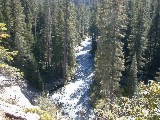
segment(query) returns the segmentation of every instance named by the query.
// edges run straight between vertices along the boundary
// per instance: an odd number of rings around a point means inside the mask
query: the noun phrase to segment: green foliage
[[[53,1],[33,0],[1,0],[0,3],[0,19],[7,23],[8,33],[10,34],[10,38],[6,38],[8,42],[2,42],[4,48],[8,48],[12,51],[18,50],[17,55],[11,63],[12,64],[24,72],[24,78],[32,85],[42,90],[42,86],[47,82],[54,79],[58,79],[63,77],[63,72],[64,50],[64,46],[67,46],[67,55],[66,60],[67,58],[66,67],[67,79],[71,79],[74,75],[76,70],[76,65],[75,52],[74,48],[80,43],[81,39],[80,35],[84,36],[87,32],[89,25],[89,6],[82,3],[77,6],[71,1],[69,1],[68,12],[68,19],[69,20],[65,21],[66,15],[65,10],[65,1],[61,1],[57,0]],[[64,40],[66,31],[65,30],[65,23],[66,21],[67,35],[67,43],[68,44],[64,45]],[[4,60],[4,54],[1,54]],[[8,59],[13,59],[8,56],[7,60]],[[4,38],[6,34],[3,34]]]
[[[142,76],[146,71],[145,70],[145,65],[147,62],[147,60],[144,53],[147,49],[148,37],[147,37],[151,23],[150,11],[151,5],[149,1],[143,0],[138,0],[140,1],[134,0],[136,1],[129,1],[127,4],[128,9],[127,14],[128,22],[127,26],[126,35],[123,40],[124,40],[125,48],[125,61],[126,67],[125,74],[126,80],[125,84],[126,84],[125,92],[127,96],[133,96],[133,94],[137,85],[138,76]],[[133,65],[134,63],[134,67]]]
[[[52,114],[54,114],[56,111],[55,105],[54,107],[51,101],[49,101],[49,99],[43,96],[40,96],[38,100],[39,100],[39,105],[42,110],[47,111]]]
[[[36,62],[35,57],[32,52],[32,48],[33,46],[34,40],[32,32],[32,24],[31,15],[30,11],[28,11],[29,8],[27,7],[30,7],[28,3],[30,3],[28,1],[18,0],[6,0],[8,1],[2,0],[2,13],[4,20],[7,24],[8,29],[8,33],[10,33],[10,38],[7,38],[7,41],[1,42],[3,43],[5,47],[9,47],[11,51],[12,50],[17,50],[18,52],[17,56],[13,58],[15,59],[10,63],[12,64],[23,71],[24,73],[24,78],[28,80],[29,82],[30,83],[36,87],[42,88],[42,80],[38,70],[37,60]],[[24,9],[25,7],[25,11]]]
[[[77,40],[79,40],[76,26],[77,21],[76,16],[76,6],[72,3],[70,3],[69,6],[69,13],[70,13],[67,23],[68,21],[68,41],[67,45],[68,49],[68,57],[67,61],[68,59],[67,63],[68,61],[67,66],[67,79],[70,80],[71,80],[74,75],[75,75],[76,69],[76,61],[75,52],[74,48],[77,46],[79,41]]]
[[[124,57],[122,49],[123,49],[123,43],[121,42],[121,38],[118,36],[121,35],[121,37],[124,33],[124,29],[122,26],[126,25],[125,14],[125,10],[123,9],[124,5],[120,2],[114,1],[111,2],[107,1],[101,1],[99,7],[98,11],[99,17],[97,18],[98,22],[99,33],[100,33],[99,37],[97,40],[97,48],[95,62],[95,73],[94,80],[92,87],[92,91],[94,91],[95,92],[91,95],[91,99],[96,102],[96,100],[101,99],[108,103],[112,103],[112,99],[116,96],[120,95],[119,90],[119,85],[120,77],[122,76],[121,72],[124,71]],[[115,16],[110,15],[115,13]]]
[[[23,110],[27,113],[27,112],[34,113],[38,113],[36,114],[40,115],[40,120],[54,120],[52,116],[53,115],[51,115],[47,112],[37,108],[31,108]]]
[[[159,70],[157,71],[159,67],[159,53],[160,48],[159,39],[159,25],[160,16],[159,12],[160,4],[156,1],[137,0],[133,1],[125,1],[121,0],[119,3],[115,0],[109,2],[104,0],[103,0],[99,2],[99,6],[94,4],[94,13],[98,12],[96,13],[100,16],[93,15],[92,25],[97,29],[95,30],[100,30],[98,36],[96,36],[97,46],[96,56],[95,61],[95,73],[93,85],[91,87],[93,92],[91,94],[91,104],[99,111],[99,115],[103,118],[114,119],[138,119],[136,120],[145,119],[153,119],[158,120],[160,118],[158,109],[160,103],[158,102],[159,97],[158,93],[153,89],[159,90],[159,83],[153,82],[149,85],[140,84],[139,81],[144,80],[146,84],[151,76],[153,80],[156,73],[159,75]],[[119,90],[119,83],[117,82],[120,78],[121,74],[123,74],[121,83],[123,92],[126,97],[120,97]],[[95,34],[95,32],[91,28],[91,32]],[[159,77],[155,77],[156,80],[159,81]],[[147,95],[145,94],[147,90]],[[115,41],[118,40],[119,42]]]
[[[41,108],[29,108],[25,109],[25,112],[38,113],[36,114],[40,115],[40,119],[43,120],[56,120],[56,112],[57,110],[55,106],[54,107],[50,100],[49,99],[43,96],[40,96],[38,100],[39,102],[38,106]]]
[[[14,79],[18,79],[22,78],[23,74],[23,73],[20,72],[20,70],[7,64],[7,62],[12,61],[13,61],[13,56],[17,55],[17,53],[19,52],[15,51],[10,52],[9,49],[4,48],[6,47],[0,46],[0,73],[6,76],[10,77]],[[0,32],[1,30],[0,37],[0,41],[1,43],[4,39],[5,38],[9,37],[9,35],[2,31],[8,30],[7,29],[5,26],[7,25],[3,23],[0,23]]]
[[[133,119],[140,120],[159,120],[160,116],[160,110],[159,112],[160,102],[159,100],[160,96],[160,83],[158,82],[150,81],[150,84],[148,85],[144,85],[144,83],[141,83],[140,86],[140,90],[139,88],[140,95],[138,96],[133,96],[132,98],[122,97],[114,99],[114,101],[112,105],[112,111],[108,109],[105,109],[107,105],[104,104],[103,101],[99,102],[96,107],[99,109],[96,110],[98,113],[99,117],[103,118],[107,118],[111,120],[116,120],[120,119],[125,120]]]
[[[82,38],[88,33],[90,16],[89,6],[85,5],[85,3],[81,1],[80,1],[77,7],[77,11],[76,14],[77,18],[77,22],[78,26],[77,24],[79,36]],[[80,43],[81,39],[80,38],[78,43]]]
[[[155,76],[158,69],[159,67],[160,69],[160,56],[159,58],[160,54],[160,39],[159,41],[160,35],[159,37],[160,31],[160,16],[159,12],[160,4],[159,5],[158,1],[155,1],[151,3],[152,8],[151,15],[152,19],[152,23],[149,30],[148,37],[148,43],[147,48],[148,48],[146,52],[146,57],[148,60],[147,64],[146,65],[147,70],[146,68],[146,70],[149,75],[150,78],[148,79],[154,79]]]

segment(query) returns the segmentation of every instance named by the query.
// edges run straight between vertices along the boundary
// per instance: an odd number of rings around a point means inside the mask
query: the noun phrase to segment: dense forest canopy
[[[95,0],[91,8],[92,12],[91,17],[90,33],[96,42],[94,47],[95,53],[95,71],[94,82],[92,86],[91,101],[92,105],[102,111],[104,116],[102,117],[107,117],[110,119],[115,119],[123,116],[131,116],[138,119],[158,119],[159,117],[155,111],[159,106],[159,102],[156,101],[160,96],[153,96],[157,94],[149,90],[155,89],[156,82],[147,88],[141,86],[141,81],[148,85],[148,80],[153,80],[159,83],[159,78],[160,56],[159,58],[160,38],[159,34],[160,28],[160,1],[158,0],[153,1],[151,0],[110,0],[103,0],[101,1]],[[143,116],[142,111],[148,109],[146,106],[150,106],[149,109],[152,109],[148,115],[148,117]],[[119,96],[125,96],[131,99],[125,98],[130,103],[122,104],[125,100]],[[140,111],[138,109],[136,112],[136,104],[141,106]],[[142,94],[145,91],[150,91],[147,95]],[[115,107],[116,103],[120,103],[119,107]],[[145,103],[142,102],[144,100],[148,101]],[[127,107],[125,111],[122,110]],[[129,108],[126,106],[132,106]],[[150,95],[151,99],[148,98]],[[142,104],[138,103],[141,101]],[[136,101],[134,106],[134,101]],[[118,109],[121,111],[119,113]],[[142,89],[144,90],[142,93]],[[153,104],[153,108],[151,107]]]
[[[89,12],[89,7],[82,1],[76,6],[73,2],[69,1],[65,1],[55,0],[56,1],[48,0],[17,0],[0,0],[0,10],[1,16],[0,18],[1,22],[6,23],[8,28],[7,32],[10,36],[7,41],[1,43],[6,47],[11,49],[9,50],[14,50],[19,51],[17,56],[15,57],[14,61],[9,63],[18,68],[24,73],[24,77],[33,85],[42,88],[42,85],[49,81],[66,77],[65,79],[68,80],[74,76],[76,69],[75,53],[74,48],[81,42],[81,38],[86,34],[89,26],[89,16],[87,16],[88,10]],[[64,70],[63,66],[66,66]]]
[[[0,0],[0,22],[6,24],[7,32],[10,36],[6,38],[0,44],[4,47],[2,50],[6,52],[5,48],[10,48],[8,52],[13,51],[18,51],[17,55],[11,52],[13,59],[12,61],[8,61],[1,56],[1,64],[5,63],[15,67],[19,69],[24,73],[24,77],[28,82],[30,84],[42,90],[47,82],[58,80],[62,80],[63,84],[68,81],[73,79],[76,72],[76,63],[75,48],[84,40],[87,35],[91,36],[93,45],[91,53],[95,55],[95,64],[94,81],[91,87],[91,101],[92,106],[105,112],[107,112],[101,108],[105,108],[114,111],[113,105],[118,98],[124,96],[134,101],[138,100],[133,99],[136,95],[139,98],[145,98],[149,101],[151,106],[153,111],[149,113],[154,113],[154,108],[159,107],[151,105],[154,100],[152,101],[148,100],[148,98],[153,93],[150,90],[148,96],[140,95],[140,91],[146,90],[150,89],[143,87],[148,84],[150,79],[156,81],[149,85],[151,89],[157,87],[157,82],[159,82],[160,56],[160,0],[72,0]],[[154,115],[152,114],[151,118],[159,116]],[[157,91],[156,97],[160,97]],[[143,86],[141,82],[144,82]]]

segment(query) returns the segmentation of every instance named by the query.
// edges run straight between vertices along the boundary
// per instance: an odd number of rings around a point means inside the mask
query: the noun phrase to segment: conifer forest
[[[24,80],[27,85],[40,92],[44,96],[54,103],[52,105],[57,107],[65,120],[160,120],[160,0],[0,0],[0,75],[7,76],[15,80],[19,83]],[[40,120],[60,120],[63,118],[52,115]]]

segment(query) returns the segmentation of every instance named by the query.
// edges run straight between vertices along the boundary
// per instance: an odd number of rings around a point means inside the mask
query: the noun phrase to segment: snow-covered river
[[[62,112],[68,119],[69,120],[87,120],[92,119],[93,115],[91,115],[91,107],[88,100],[89,100],[89,92],[90,86],[93,80],[92,78],[93,76],[93,56],[89,52],[92,48],[92,42],[90,38],[88,38],[83,41],[79,47],[75,48],[76,52],[77,51],[76,55],[77,63],[77,70],[76,74],[75,79],[74,81],[70,82],[62,88],[55,92],[51,97],[52,101],[56,104],[59,104],[60,107]]]

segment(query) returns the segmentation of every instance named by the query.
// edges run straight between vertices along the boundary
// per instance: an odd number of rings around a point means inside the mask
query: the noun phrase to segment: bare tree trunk
[[[34,17],[33,15],[34,23],[34,35],[36,42],[37,40],[37,33],[36,35],[37,31],[37,4],[36,0],[33,0],[32,3],[33,7],[32,5],[33,9],[33,13]]]
[[[67,57],[67,47],[68,35],[68,31],[67,26],[68,28],[67,24],[68,26],[67,22],[68,18],[68,0],[64,1],[66,2],[65,5],[66,5],[65,12],[65,19],[64,17],[65,21],[65,31],[64,44],[64,55],[63,68],[63,77],[65,83],[66,80],[66,71]]]
[[[50,6],[50,0],[46,0],[46,6],[45,6],[47,10],[46,14],[46,18],[45,22],[46,20],[45,24],[46,22],[45,31],[45,40],[46,44],[45,42],[46,46],[45,45],[46,48],[45,49],[46,63],[46,67],[49,67],[51,63],[52,51],[52,40],[51,36],[52,32],[51,26],[52,24],[52,20]]]
[[[50,0],[48,0],[48,7],[49,5],[48,12],[48,34],[47,32],[48,36],[48,40],[47,43],[48,41],[47,45],[48,44],[47,48],[48,46],[47,50],[48,54],[47,58],[48,56],[48,61],[47,59],[48,63],[48,68],[50,66],[51,62],[52,46],[51,48],[52,44],[52,43],[51,39],[52,41],[51,34],[52,34],[51,25],[52,24],[51,21],[52,21],[51,16],[50,4]]]
[[[160,17],[160,0],[158,0],[158,11]]]

